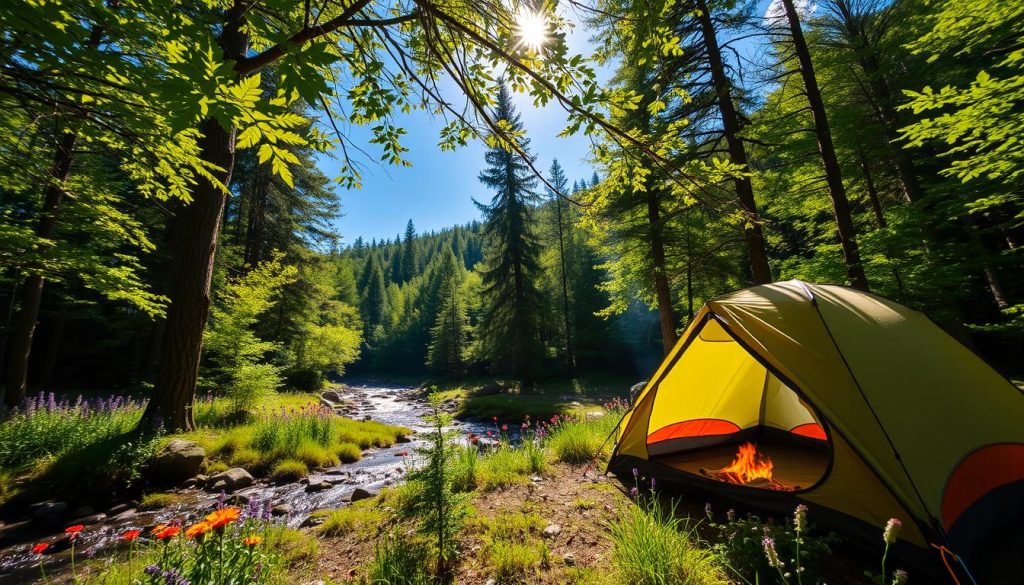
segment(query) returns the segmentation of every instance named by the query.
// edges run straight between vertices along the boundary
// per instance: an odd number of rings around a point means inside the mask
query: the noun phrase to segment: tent
[[[942,545],[962,556],[1012,517],[1014,530],[1021,531],[1024,501],[1024,393],[921,313],[875,295],[843,287],[787,281],[745,289],[711,300],[701,309],[620,422],[609,470],[627,478],[633,468],[663,483],[702,488],[726,498],[777,513],[791,512],[796,503],[807,504],[818,523],[878,542],[881,528],[892,516],[903,521],[901,549],[937,555],[929,545]],[[744,481],[721,471],[737,460],[738,446],[748,442],[756,446],[755,464],[771,459],[772,481]]]

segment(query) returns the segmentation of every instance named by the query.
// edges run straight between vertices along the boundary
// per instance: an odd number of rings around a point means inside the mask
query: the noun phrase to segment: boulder
[[[208,490],[216,491],[233,492],[250,486],[255,482],[251,474],[242,468],[232,468],[214,475],[210,477],[207,483]]]
[[[503,392],[506,390],[502,386],[494,382],[492,382],[478,389],[475,393],[475,395],[480,396],[485,396],[498,394]]]
[[[640,382],[639,382],[630,387],[629,392],[630,403],[633,404],[636,398],[642,391],[646,386],[649,381],[645,380]]]
[[[121,513],[130,509],[131,505],[127,503],[120,503],[111,507],[107,512],[108,516],[115,516]]]
[[[173,439],[163,447],[156,457],[154,464],[154,473],[157,479],[175,483],[184,481],[197,475],[206,457],[205,450],[194,442],[181,439]]]
[[[321,393],[321,402],[326,402],[333,406],[344,406],[347,402],[337,391],[331,390],[326,390]]]
[[[110,518],[110,522],[122,522],[126,521],[135,520],[138,516],[136,510],[130,508]]]
[[[247,505],[250,501],[250,497],[248,495],[240,494],[235,494],[225,499],[229,505],[239,507]]]
[[[368,488],[358,487],[352,492],[350,497],[350,501],[354,502],[366,499],[369,499],[377,496],[379,492]]]
[[[69,524],[73,524],[92,525],[104,522],[107,518],[107,515],[103,513],[95,513],[82,517],[78,517],[74,520],[70,521]]]
[[[401,444],[413,442],[413,436],[411,435],[401,435],[396,438],[396,442]]]

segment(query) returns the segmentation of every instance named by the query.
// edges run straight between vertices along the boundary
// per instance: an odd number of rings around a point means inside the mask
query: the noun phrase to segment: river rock
[[[132,520],[136,519],[138,515],[135,509],[128,509],[110,518],[110,522],[120,522]]]
[[[475,393],[478,396],[485,396],[498,394],[504,391],[503,387],[495,382],[492,382],[478,389]]]
[[[575,566],[576,562],[575,563],[575,558],[573,553],[569,552],[563,556],[563,561],[565,565],[570,567]]]
[[[67,511],[68,507],[67,502],[55,501],[46,501],[33,504],[30,507],[33,517],[41,520],[45,520],[61,516]]]
[[[305,489],[306,492],[317,492],[324,491],[331,488],[333,484],[328,481],[315,481],[308,484]]]
[[[271,512],[272,516],[284,516],[291,515],[294,510],[293,505],[285,503],[281,503],[276,505],[272,507]]]
[[[542,536],[546,538],[552,538],[560,534],[561,530],[561,526],[557,524],[550,524],[542,531]]]
[[[369,499],[377,496],[379,492],[375,490],[369,488],[357,487],[352,493],[350,497],[350,501],[354,502],[366,499]]]
[[[154,464],[154,473],[157,479],[172,482],[180,482],[197,475],[206,457],[205,450],[194,442],[181,439],[173,439],[163,447],[156,457]]]
[[[92,506],[84,505],[75,509],[71,514],[71,516],[76,518],[89,516],[95,514],[95,510]]]
[[[182,487],[187,488],[200,488],[204,487],[207,483],[209,479],[207,475],[201,474],[197,474],[197,475],[185,481],[182,485]]]
[[[250,500],[250,496],[243,494],[235,494],[225,499],[225,502],[231,505],[240,507],[248,504]]]
[[[402,435],[398,437],[397,436],[396,441],[398,443],[409,443],[413,441],[413,439],[412,435]]]
[[[107,515],[103,513],[95,513],[90,515],[79,517],[68,523],[72,525],[78,524],[87,525],[92,525],[104,522],[107,518]]]
[[[233,492],[251,486],[254,482],[252,475],[242,468],[232,468],[214,475],[210,477],[207,483],[208,490],[219,491]]]

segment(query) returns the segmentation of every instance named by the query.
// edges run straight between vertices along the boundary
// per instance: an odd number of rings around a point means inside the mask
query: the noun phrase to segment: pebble
[[[274,516],[284,516],[292,514],[294,510],[293,505],[285,503],[274,505],[270,513]]]
[[[557,524],[549,524],[543,531],[542,535],[546,538],[550,538],[558,535],[561,531],[561,526]]]
[[[331,488],[333,484],[327,481],[319,481],[315,482],[311,482],[306,486],[305,491],[308,492],[317,492],[326,490]]]
[[[572,567],[576,565],[574,554],[570,552],[571,553],[566,553],[563,557],[563,561],[566,566]]]

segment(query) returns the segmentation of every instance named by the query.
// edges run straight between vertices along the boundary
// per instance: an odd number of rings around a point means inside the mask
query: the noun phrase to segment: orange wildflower
[[[211,525],[211,528],[218,528],[234,522],[240,517],[241,512],[240,508],[234,507],[229,507],[225,508],[219,509],[206,516],[205,521]]]
[[[161,525],[154,529],[153,535],[159,540],[164,540],[177,535],[181,530],[181,528],[177,526],[165,526]]]
[[[247,546],[255,546],[260,544],[263,540],[262,536],[253,535],[245,538],[243,544]]]
[[[202,535],[213,529],[213,527],[208,521],[202,521],[188,528],[184,534],[189,538],[194,538]]]
[[[137,539],[142,531],[135,529],[126,531],[122,534],[121,539],[125,541],[133,541]]]

